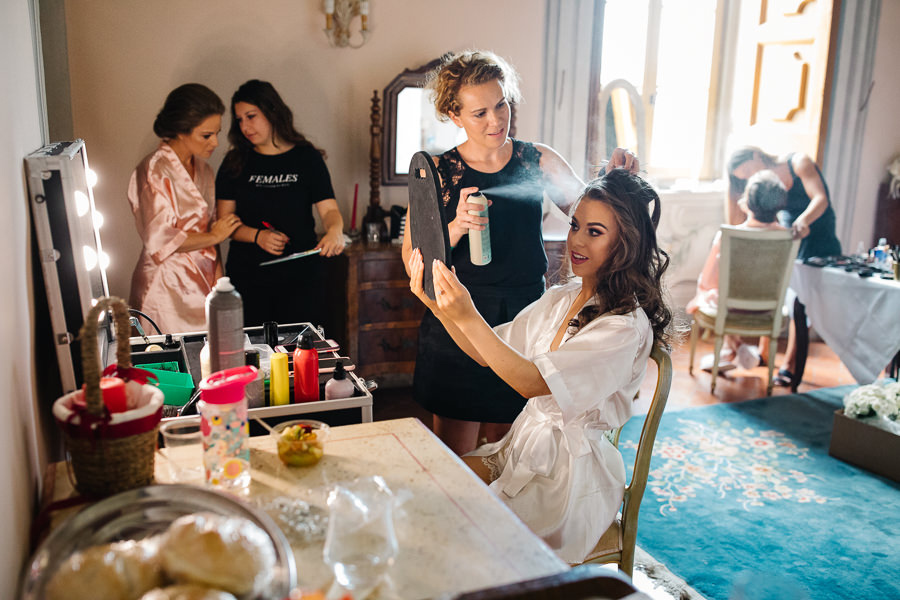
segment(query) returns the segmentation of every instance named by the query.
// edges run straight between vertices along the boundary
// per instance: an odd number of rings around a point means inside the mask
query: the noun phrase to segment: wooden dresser
[[[403,266],[400,245],[387,244],[368,244],[356,242],[345,250],[348,260],[346,338],[349,346],[348,353],[357,363],[357,374],[366,378],[413,373],[417,346],[418,327],[425,310],[424,305],[409,291],[409,280]]]

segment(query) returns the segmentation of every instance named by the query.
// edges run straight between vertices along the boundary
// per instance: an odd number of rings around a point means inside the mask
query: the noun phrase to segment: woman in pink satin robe
[[[217,146],[224,105],[216,94],[201,84],[185,84],[171,91],[154,123],[154,132],[161,140],[158,149],[143,159],[132,174],[128,190],[128,199],[135,217],[136,226],[144,246],[132,277],[130,305],[149,315],[164,334],[206,330],[204,301],[222,272],[217,246],[241,224],[237,215],[229,215],[221,220],[214,220],[214,173],[206,161]]]

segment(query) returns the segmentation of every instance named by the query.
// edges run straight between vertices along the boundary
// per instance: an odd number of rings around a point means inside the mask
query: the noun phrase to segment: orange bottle
[[[315,401],[319,400],[319,368],[318,353],[313,344],[312,335],[304,332],[293,355],[294,375],[294,403]]]

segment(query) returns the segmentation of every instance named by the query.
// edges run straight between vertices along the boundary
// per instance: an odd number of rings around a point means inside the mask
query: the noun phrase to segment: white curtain
[[[587,162],[589,138],[592,117],[599,89],[599,72],[604,0],[548,0],[547,7],[544,74],[544,94],[542,100],[541,142],[551,146],[565,158],[582,178],[587,179],[593,171]]]
[[[867,103],[871,87],[874,83],[872,78],[881,4],[881,0],[842,0],[840,28],[836,51],[837,58],[832,80],[832,93],[827,140],[822,167],[836,214],[837,236],[840,240],[845,254],[854,252],[851,237],[858,185],[860,158],[868,107]]]

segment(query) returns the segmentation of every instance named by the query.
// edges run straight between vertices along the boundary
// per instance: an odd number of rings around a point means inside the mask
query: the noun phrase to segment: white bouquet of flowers
[[[860,386],[844,397],[843,402],[845,415],[856,418],[861,418],[871,416],[878,416],[891,421],[900,420],[900,382],[878,382],[870,385]]]

